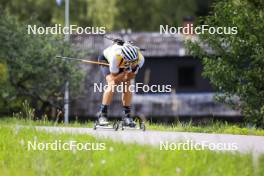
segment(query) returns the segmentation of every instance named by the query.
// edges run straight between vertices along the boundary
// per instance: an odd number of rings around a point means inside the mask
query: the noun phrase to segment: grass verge
[[[127,144],[115,142],[108,140],[100,140],[88,135],[40,132],[35,130],[34,125],[29,128],[19,128],[15,125],[4,125],[0,122],[0,171],[1,175],[9,176],[18,175],[70,175],[92,175],[101,176],[116,175],[129,176],[140,175],[145,176],[149,175],[154,176],[168,176],[172,175],[191,176],[220,176],[224,175],[233,176],[241,175],[246,176],[251,176],[254,172],[253,160],[250,154],[244,154],[223,152],[201,151],[160,151],[158,147],[142,146],[135,144]],[[75,141],[79,143],[88,143],[97,145],[101,143],[105,143],[105,150],[81,151],[75,149],[67,151],[63,150],[56,151],[50,150],[28,150],[28,144],[29,140],[32,144],[34,141],[38,144],[59,141],[64,144],[71,141]],[[256,175],[264,175],[263,169],[257,169],[259,173]],[[264,166],[264,156],[260,161],[259,166]]]
[[[253,127],[242,127],[238,125],[219,122],[211,123],[207,125],[194,125],[191,123],[180,123],[168,125],[169,124],[151,124],[147,122],[146,124],[147,130],[171,131],[180,132],[190,132],[211,133],[231,134],[248,135],[253,135],[264,136],[264,129],[260,129]],[[0,123],[8,125],[9,124],[29,125],[28,124],[34,125],[38,125],[43,126],[41,125],[50,126],[59,126],[80,127],[88,127],[92,128],[94,123],[90,121],[85,123],[74,122],[67,125],[66,125],[62,123],[55,123],[51,121],[40,120],[36,120],[34,121],[26,119],[8,118],[0,118]]]

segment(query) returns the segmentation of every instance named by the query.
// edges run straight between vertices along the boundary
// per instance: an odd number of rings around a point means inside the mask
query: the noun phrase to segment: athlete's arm
[[[110,73],[107,77],[107,81],[111,81],[114,84],[118,84],[124,80],[125,78],[125,74],[124,72],[120,73],[119,72],[119,60],[117,60],[115,55],[114,54],[110,54],[109,59],[109,69]]]
[[[115,84],[120,84],[118,83],[122,82],[126,80],[126,76],[125,72],[120,73],[119,74],[117,73],[111,73],[107,76],[106,80],[107,78],[107,81],[113,82]]]
[[[139,52],[139,65],[138,63],[139,68],[142,68],[145,62],[145,59],[141,52]]]

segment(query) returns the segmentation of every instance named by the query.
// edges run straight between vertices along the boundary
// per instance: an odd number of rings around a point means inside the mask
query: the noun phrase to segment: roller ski
[[[98,118],[94,123],[94,125],[93,129],[95,130],[99,128],[106,129],[115,129],[113,130],[117,131],[119,127],[119,123],[116,121],[115,121],[112,123],[109,122],[107,118],[108,117],[103,114],[100,114]]]
[[[145,131],[146,129],[146,127],[144,121],[140,118],[138,118],[138,125],[136,121],[135,121],[130,117],[124,117],[120,123],[119,127],[121,130],[130,129],[140,130]]]

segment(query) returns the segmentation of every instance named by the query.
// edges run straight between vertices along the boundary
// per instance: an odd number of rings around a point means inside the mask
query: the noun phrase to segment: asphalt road
[[[54,133],[61,132],[65,133],[88,134],[94,136],[98,138],[107,138],[116,141],[121,141],[125,143],[137,143],[143,145],[150,145],[158,147],[164,149],[175,150],[176,144],[182,143],[182,147],[185,143],[185,149],[194,149],[192,144],[199,144],[202,150],[201,146],[214,150],[221,151],[225,150],[226,151],[246,153],[251,153],[256,156],[259,156],[260,154],[264,154],[264,137],[262,136],[231,135],[229,134],[211,134],[201,133],[179,132],[150,131],[131,130],[115,131],[111,129],[100,129],[94,130],[90,128],[61,127],[37,126],[36,129]]]

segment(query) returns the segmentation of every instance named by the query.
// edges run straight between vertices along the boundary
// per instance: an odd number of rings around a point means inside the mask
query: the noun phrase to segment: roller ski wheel
[[[125,122],[122,120],[120,124],[121,128],[122,132],[123,131],[125,126]]]
[[[143,131],[147,130],[146,129],[146,127],[144,122],[139,122],[139,128]]]
[[[98,121],[97,120],[94,122],[93,129],[96,130],[98,125]]]
[[[113,129],[116,131],[118,131],[119,127],[119,123],[118,122],[114,122],[113,125]]]
[[[146,126],[144,121],[142,117],[138,116],[137,117],[139,122],[139,126],[140,130],[145,131],[146,131]]]

